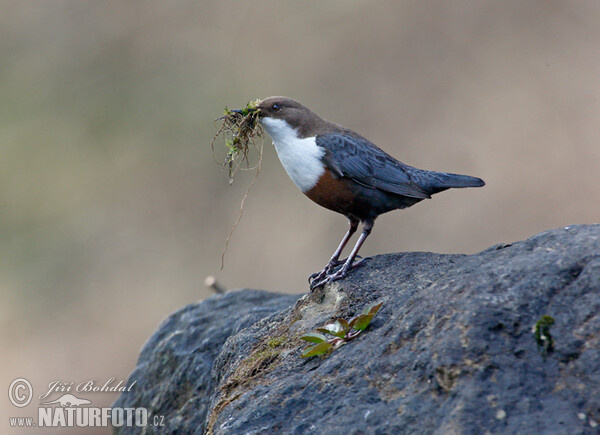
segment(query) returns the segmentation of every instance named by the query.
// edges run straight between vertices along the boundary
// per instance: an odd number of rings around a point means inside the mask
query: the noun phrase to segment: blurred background
[[[16,409],[3,393],[1,432],[5,432],[7,415],[36,415],[39,396],[51,381],[126,380],[145,341],[171,311],[211,296],[203,281],[210,274],[228,289],[249,287],[289,293],[307,292],[307,276],[325,264],[347,228],[346,219],[311,203],[291,184],[267,138],[262,171],[246,202],[243,218],[231,240],[222,272],[220,251],[254,173],[239,172],[232,186],[212,155],[210,141],[224,107],[239,107],[256,98],[282,94],[297,99],[327,119],[356,130],[404,162],[422,168],[468,174],[485,178],[486,188],[447,191],[408,210],[382,215],[361,253],[365,255],[413,250],[473,254],[496,243],[517,241],[549,228],[600,221],[600,3],[593,1],[483,1],[423,2],[311,1],[305,2],[85,1],[0,1],[0,277],[3,390],[17,377],[25,377],[34,385],[34,399],[28,408]],[[113,402],[115,394],[81,394],[99,407]]]

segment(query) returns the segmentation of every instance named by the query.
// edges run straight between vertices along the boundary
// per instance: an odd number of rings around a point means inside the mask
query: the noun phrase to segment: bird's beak
[[[251,107],[253,108],[235,109],[231,109],[231,112],[238,113],[245,115],[258,111],[259,109],[255,107]]]

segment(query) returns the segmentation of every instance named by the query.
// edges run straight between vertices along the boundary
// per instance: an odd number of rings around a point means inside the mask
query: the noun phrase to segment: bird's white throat
[[[316,144],[315,137],[301,138],[298,137],[298,132],[293,128],[284,120],[265,117],[260,120],[261,124],[272,139],[279,158],[284,168],[293,182],[302,192],[306,192],[316,185],[325,170],[321,159],[325,151]]]

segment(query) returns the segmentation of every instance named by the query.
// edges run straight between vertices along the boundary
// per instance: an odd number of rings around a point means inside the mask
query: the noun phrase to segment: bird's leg
[[[363,225],[363,230],[351,253],[340,270],[332,274],[328,274],[323,278],[318,281],[314,279],[311,283],[311,290],[327,283],[335,281],[344,278],[352,267],[355,266],[353,263],[358,253],[364,242],[369,235],[372,229],[374,224],[373,220],[366,220]]]
[[[348,241],[356,231],[358,227],[359,221],[358,219],[349,216],[349,222],[350,226],[347,232],[343,238],[340,244],[334,253],[327,265],[319,272],[313,273],[309,278],[309,283],[316,281],[320,281],[324,278],[330,273],[333,268],[344,263],[339,261],[339,258]]]
[[[339,261],[339,258],[349,240],[357,230],[359,224],[359,220],[355,218],[349,218],[349,228],[346,234],[340,243],[340,244],[334,253],[326,267],[326,269],[330,270],[334,267],[344,263],[344,261]]]

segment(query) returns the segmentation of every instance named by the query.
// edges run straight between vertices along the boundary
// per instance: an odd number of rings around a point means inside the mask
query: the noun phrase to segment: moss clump
[[[264,349],[253,353],[246,359],[242,361],[234,373],[223,387],[223,390],[227,393],[239,387],[247,384],[260,374],[264,373],[279,356],[279,352],[272,349]]]
[[[543,355],[546,356],[548,353],[553,351],[554,340],[550,332],[550,328],[556,322],[551,316],[547,315],[543,315],[536,323],[534,326],[533,331],[536,341],[541,350]]]
[[[221,257],[221,270],[225,264],[225,255],[232,235],[240,222],[244,213],[244,204],[260,172],[260,167],[262,162],[264,130],[258,121],[260,110],[258,106],[260,100],[248,102],[244,108],[239,110],[232,110],[225,107],[225,115],[217,119],[222,121],[220,126],[210,142],[214,157],[215,149],[215,140],[220,136],[224,136],[227,150],[222,166],[229,168],[229,184],[233,184],[233,179],[237,171],[243,163],[247,163],[245,169],[250,169],[250,145],[258,151],[258,163],[253,167],[257,171],[240,204],[240,213],[227,236]]]
[[[222,163],[223,167],[228,167],[230,184],[232,183],[235,174],[242,164],[245,163],[248,169],[250,165],[249,154],[251,145],[256,149],[262,158],[262,139],[264,132],[258,121],[259,115],[258,105],[261,100],[257,100],[252,102],[248,102],[245,108],[238,110],[232,110],[225,107],[224,116],[217,119],[222,121],[221,125],[215,134],[211,142],[211,146],[214,153],[214,142],[220,136],[224,136],[227,150],[225,158]],[[256,167],[258,168],[261,160]]]
[[[227,380],[223,381],[219,393],[219,397],[208,418],[206,433],[211,434],[218,418],[223,409],[236,400],[252,386],[265,381],[264,376],[276,368],[282,361],[284,355],[297,348],[298,335],[290,333],[291,323],[283,323],[268,335],[261,340],[248,356],[237,363],[235,368]],[[296,320],[299,315],[293,316],[291,317]]]
[[[277,337],[270,339],[267,341],[267,345],[272,348],[275,348],[281,346],[285,341],[286,340],[285,337]]]
[[[239,223],[243,215],[244,203],[260,172],[263,153],[263,140],[264,132],[259,122],[259,111],[258,106],[260,99],[247,103],[245,108],[238,110],[225,109],[224,116],[217,119],[223,121],[213,137],[211,143],[214,157],[215,150],[214,143],[219,136],[224,136],[227,150],[222,166],[228,168],[230,185],[232,184],[235,174],[242,164],[246,162],[246,169],[251,169],[249,155],[251,145],[258,151],[258,162],[253,169],[256,169],[254,178],[247,190],[240,204],[240,212],[226,239],[221,258],[221,270],[224,266],[224,259],[231,236]]]
[[[220,398],[214,407],[208,418],[206,433],[210,434],[214,433],[213,429],[219,415],[225,407],[232,403],[240,397],[245,389],[267,372],[271,370],[272,366],[279,357],[280,352],[272,348],[266,349],[263,347],[254,350],[249,357],[243,360],[235,370],[235,371],[220,389]]]

